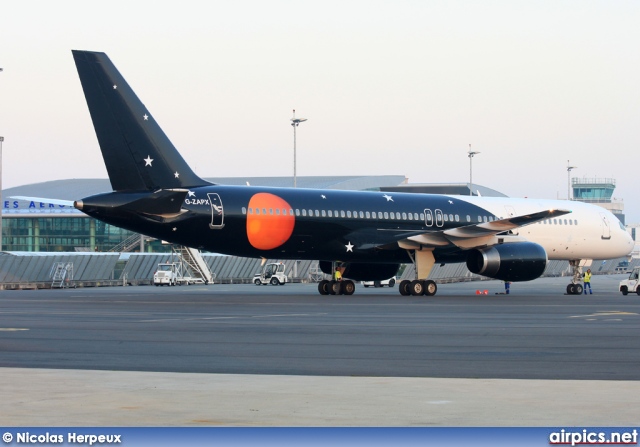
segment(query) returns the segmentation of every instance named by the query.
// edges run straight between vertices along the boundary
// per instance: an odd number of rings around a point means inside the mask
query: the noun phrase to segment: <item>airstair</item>
[[[69,287],[71,281],[73,281],[73,262],[55,262],[52,267],[50,271],[50,276],[52,279],[52,288],[62,288]]]
[[[198,283],[213,284],[214,280],[214,276],[211,272],[207,264],[203,258],[199,250],[193,248],[182,246],[177,246],[173,245],[172,248],[175,254],[179,255],[182,263],[186,264],[186,268],[182,269],[183,273],[182,282],[189,284],[190,283]],[[191,276],[186,276],[188,271],[191,271]]]

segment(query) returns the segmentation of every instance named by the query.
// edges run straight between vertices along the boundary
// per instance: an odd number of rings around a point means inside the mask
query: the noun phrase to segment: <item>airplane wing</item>
[[[560,216],[571,213],[571,210],[545,210],[543,211],[517,216],[514,216],[504,219],[481,223],[435,232],[423,233],[419,235],[410,236],[403,241],[398,241],[402,247],[402,242],[412,245],[419,244],[423,246],[446,246],[452,244],[462,249],[468,249],[485,246],[492,245],[498,242],[496,235],[527,225],[543,220]]]
[[[498,240],[497,235],[530,224],[546,219],[571,213],[571,210],[545,210],[543,211],[488,222],[484,222],[451,229],[429,232],[417,231],[378,229],[367,229],[355,231],[346,237],[361,249],[376,248],[395,248],[399,245],[403,248],[416,248],[416,246],[429,247],[442,247],[454,245],[462,249],[468,249],[496,244]]]

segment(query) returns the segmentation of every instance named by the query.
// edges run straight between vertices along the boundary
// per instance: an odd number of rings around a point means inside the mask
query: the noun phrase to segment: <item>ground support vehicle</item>
[[[286,265],[282,263],[269,263],[264,266],[261,273],[256,274],[253,279],[254,284],[259,285],[265,285],[269,284],[274,285],[283,285],[289,281],[288,277],[285,275],[285,271]]]
[[[388,279],[379,281],[363,281],[361,282],[364,287],[368,287],[372,286],[377,288],[387,286],[391,288],[395,286],[396,282],[396,278],[395,276]]]
[[[153,284],[156,286],[164,286],[162,285],[175,286],[178,282],[178,263],[159,263],[157,269],[154,273],[153,280]]]
[[[639,278],[640,272],[640,267],[635,267],[631,272],[628,278],[620,282],[619,287],[620,292],[625,296],[629,293],[635,293],[640,296]]]

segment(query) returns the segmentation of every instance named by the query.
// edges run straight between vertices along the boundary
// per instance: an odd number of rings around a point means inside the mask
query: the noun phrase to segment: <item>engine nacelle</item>
[[[358,281],[368,281],[385,280],[395,275],[399,268],[399,264],[362,263],[344,263],[345,269],[342,277]],[[329,261],[320,261],[319,266],[323,273],[331,275],[332,273],[331,268],[333,264]]]
[[[473,273],[506,281],[527,281],[535,279],[541,276],[545,270],[548,258],[545,249],[538,244],[530,242],[518,242],[497,245],[482,249],[477,249],[469,251],[466,266]]]

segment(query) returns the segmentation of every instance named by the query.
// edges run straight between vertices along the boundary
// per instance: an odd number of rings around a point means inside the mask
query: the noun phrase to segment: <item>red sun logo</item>
[[[251,198],[248,206],[250,209],[247,215],[247,235],[249,242],[254,248],[262,250],[268,250],[276,248],[285,243],[290,237],[293,231],[295,223],[295,218],[291,213],[291,207],[286,201],[275,195],[268,193],[258,193]]]

